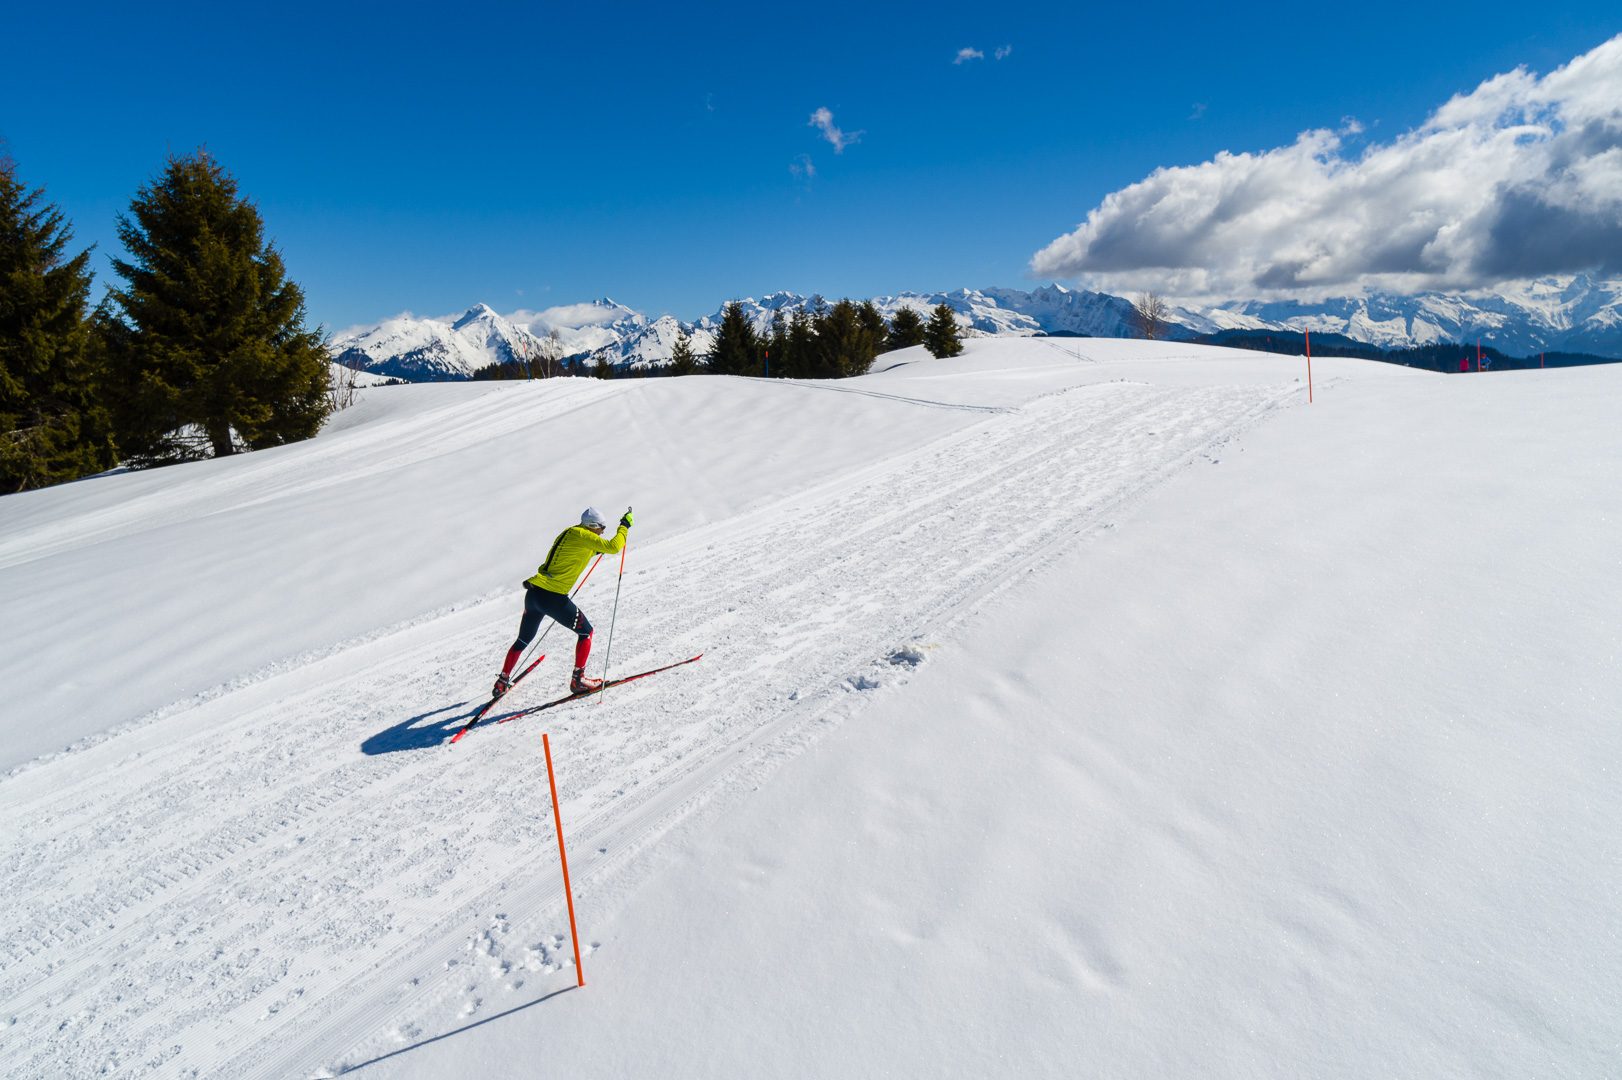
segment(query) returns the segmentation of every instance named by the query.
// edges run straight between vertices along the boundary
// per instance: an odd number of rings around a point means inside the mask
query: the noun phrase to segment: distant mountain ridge
[[[651,325],[647,316],[607,298],[540,312],[520,311],[504,317],[482,302],[457,316],[421,317],[405,314],[371,325],[345,331],[335,336],[328,348],[337,363],[382,375],[416,381],[468,380],[477,371],[496,364],[535,360],[548,355],[557,360],[582,357],[600,349],[615,347],[644,333]]]
[[[1478,340],[1514,356],[1561,350],[1622,358],[1622,282],[1576,277],[1539,279],[1498,295],[1464,297],[1435,293],[1331,299],[1316,303],[1236,301],[1205,307],[1170,307],[1169,337],[1183,340],[1227,330],[1310,331],[1336,334],[1385,348]],[[503,316],[481,302],[457,316],[426,318],[403,315],[339,334],[329,346],[336,362],[380,375],[419,381],[468,379],[482,367],[545,356],[575,364],[593,364],[601,357],[618,369],[647,369],[668,363],[678,334],[686,331],[698,356],[710,351],[723,309],[689,323],[666,314],[654,319],[605,297],[593,302]],[[1125,297],[1049,284],[1030,291],[996,288],[874,297],[873,302],[888,319],[904,306],[925,314],[942,302],[952,309],[967,334],[993,336],[1059,335],[1121,337],[1134,336],[1133,303]],[[779,292],[739,301],[753,326],[764,333],[777,313],[788,314],[815,301],[795,293]]]
[[[1291,329],[1341,333],[1355,340],[1390,348],[1449,342],[1490,344],[1508,354],[1525,356],[1544,351],[1578,352],[1622,358],[1622,280],[1601,280],[1578,274],[1572,277],[1536,279],[1496,295],[1465,296],[1431,293],[1403,296],[1375,294],[1365,298],[1338,298],[1317,303],[1237,301],[1206,309],[1181,309],[1173,315],[1178,321],[1207,333],[1228,329]]]

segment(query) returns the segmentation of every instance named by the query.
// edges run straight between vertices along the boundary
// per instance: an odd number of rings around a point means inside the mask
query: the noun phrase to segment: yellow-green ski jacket
[[[556,538],[545,560],[535,575],[525,582],[556,593],[568,595],[594,553],[615,554],[623,550],[628,530],[622,524],[611,538],[601,537],[582,525],[575,525],[566,529]]]

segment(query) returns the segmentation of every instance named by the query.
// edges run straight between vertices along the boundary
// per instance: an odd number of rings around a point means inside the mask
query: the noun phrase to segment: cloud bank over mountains
[[[1406,293],[1428,290],[1466,292],[1549,274],[1622,272],[1622,41],[1621,34],[1544,77],[1516,68],[1446,102],[1420,126],[1386,143],[1365,143],[1357,122],[1302,133],[1292,145],[1257,153],[1222,153],[1202,164],[1164,168],[1106,197],[1076,230],[1055,240],[1031,259],[1034,275],[1077,279],[1090,287],[1120,291],[1148,289],[1196,301],[1236,296],[1317,298],[1381,290]]]

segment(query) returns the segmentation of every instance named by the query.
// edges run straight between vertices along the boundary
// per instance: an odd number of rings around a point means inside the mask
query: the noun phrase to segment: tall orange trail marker
[[[543,732],[543,747],[545,754],[553,810],[568,911],[572,946],[577,974],[577,986],[584,987],[583,969],[581,965],[580,946],[565,847],[557,789],[548,735]]]
[[[1309,404],[1313,403],[1313,391],[1311,369],[1310,334],[1310,330],[1304,330],[1307,370],[1309,389]]]

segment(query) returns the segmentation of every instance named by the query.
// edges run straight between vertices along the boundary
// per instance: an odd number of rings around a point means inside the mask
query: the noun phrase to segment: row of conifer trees
[[[764,333],[756,330],[737,301],[726,305],[705,368],[709,373],[792,378],[842,378],[865,374],[879,353],[922,344],[936,357],[957,355],[963,350],[955,315],[947,304],[936,306],[927,325],[915,309],[903,306],[889,322],[872,302],[843,299],[831,305],[816,296],[806,305],[787,314],[778,309]],[[674,345],[671,374],[686,374],[698,370],[698,362],[684,333]]]
[[[944,303],[933,309],[927,324],[915,308],[903,307],[888,321],[871,301],[840,300],[830,306],[822,297],[813,297],[805,305],[788,311],[776,310],[764,331],[757,330],[737,301],[726,304],[709,353],[697,354],[686,331],[680,332],[674,344],[670,363],[661,369],[621,372],[612,366],[608,349],[598,353],[596,360],[577,369],[605,379],[622,375],[686,375],[702,373],[781,378],[842,378],[865,374],[880,353],[922,344],[936,357],[956,356],[962,352],[961,332],[952,309]],[[518,365],[512,365],[513,375],[492,377],[528,377]]]
[[[139,190],[117,226],[126,257],[111,260],[119,281],[92,310],[90,250],[72,251],[72,230],[61,211],[19,179],[15,162],[0,158],[0,495],[65,481],[121,463],[140,466],[261,448],[312,437],[331,410],[328,358],[319,329],[306,329],[304,295],[265,236],[262,218],[228,173],[205,151],[171,158],[157,177]]]

